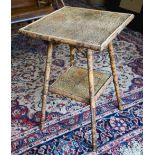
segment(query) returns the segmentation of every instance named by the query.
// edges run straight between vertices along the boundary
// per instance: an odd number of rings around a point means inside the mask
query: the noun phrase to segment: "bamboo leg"
[[[48,50],[46,62],[45,75],[43,90],[42,103],[42,109],[41,124],[41,131],[44,127],[46,115],[46,100],[48,93],[49,82],[50,76],[50,70],[52,58],[53,45],[50,41],[48,44]]]
[[[65,4],[63,0],[60,0],[62,4],[63,8],[65,5]]]
[[[115,60],[114,51],[112,43],[113,42],[109,43],[108,48],[110,60],[113,77],[113,80],[115,88],[116,95],[117,99],[118,105],[119,110],[123,110],[123,107],[121,103],[122,101],[120,95],[119,85],[118,82],[118,78],[116,70]]]
[[[88,48],[87,54],[87,58],[88,72],[89,88],[90,101],[91,111],[92,116],[91,116],[92,132],[92,146],[93,152],[96,152],[97,151],[97,147],[96,140],[97,142],[96,133],[96,106],[94,98],[94,83],[93,68],[93,62],[92,51],[89,49]]]
[[[55,0],[52,2],[52,6],[55,7],[56,10],[60,8],[65,6],[65,4],[63,0]]]
[[[72,46],[70,46],[70,66],[74,65],[74,60],[75,48]]]

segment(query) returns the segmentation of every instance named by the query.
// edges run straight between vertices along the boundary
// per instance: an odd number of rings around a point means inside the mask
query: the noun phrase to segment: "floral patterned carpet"
[[[65,97],[49,93],[47,100],[45,129],[40,132],[39,125],[41,113],[41,100],[42,86],[44,78],[44,71],[47,47],[46,43],[39,40],[35,40],[18,34],[13,34],[12,37],[12,111],[11,115],[12,119],[12,154],[19,154],[30,155],[35,154],[42,155],[46,154],[55,155],[69,155],[88,154],[91,150],[91,136],[90,113],[90,107],[85,103],[80,103]],[[121,95],[124,102],[124,111],[118,111],[116,99],[114,91],[114,86],[112,82],[97,101],[97,138],[98,154],[103,155],[120,155],[120,149],[124,146],[129,146],[135,141],[142,144],[142,124],[143,80],[143,42],[142,35],[129,29],[125,29],[113,42],[116,53],[116,59]],[[64,72],[69,67],[69,47],[62,44],[57,46],[53,53],[51,79],[50,84],[54,82],[56,78]],[[111,69],[109,65],[109,59],[107,49],[102,52],[94,52],[94,69],[110,74],[111,74]],[[76,52],[76,66],[87,67],[86,61],[85,48],[82,52]]]

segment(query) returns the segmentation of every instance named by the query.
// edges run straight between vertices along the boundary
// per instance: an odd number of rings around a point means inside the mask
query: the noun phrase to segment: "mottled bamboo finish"
[[[93,67],[93,61],[92,50],[88,49],[87,53],[87,57],[88,71],[89,88],[90,102],[91,112],[92,116],[91,116],[92,132],[92,148],[93,150],[91,151],[95,152],[97,151],[97,147],[96,140],[97,142],[96,131],[96,108],[95,99],[94,95],[95,97],[94,90],[94,82]]]
[[[115,61],[114,49],[113,48],[112,42],[110,42],[108,46],[108,48],[110,60],[111,67],[113,76],[113,80],[115,88],[117,100],[118,102],[118,106],[119,110],[123,110],[123,107],[121,103],[122,101],[120,96],[120,92],[119,88],[118,79],[116,68]]]
[[[42,104],[42,109],[41,124],[41,131],[44,127],[44,126],[46,115],[46,100],[47,98],[49,85],[50,73],[52,58],[53,45],[52,42],[49,42],[48,45],[47,57],[46,61],[45,74],[44,84],[43,89]]]
[[[74,61],[75,49],[73,46],[70,46],[70,66],[73,66],[74,65]]]

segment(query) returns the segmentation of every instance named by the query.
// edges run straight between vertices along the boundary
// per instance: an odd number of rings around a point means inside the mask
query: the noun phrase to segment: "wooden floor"
[[[12,9],[11,14],[11,23],[16,23],[30,20],[30,19],[34,20],[32,19],[37,19],[43,17],[43,16],[48,14],[54,11],[54,9],[50,6],[45,7],[40,8],[36,7],[22,8],[16,9]]]

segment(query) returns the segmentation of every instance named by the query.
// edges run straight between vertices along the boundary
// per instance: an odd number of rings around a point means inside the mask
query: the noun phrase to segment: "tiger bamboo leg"
[[[70,46],[70,66],[73,66],[74,64],[74,60],[75,48],[72,46]]]
[[[62,4],[63,8],[65,5],[65,4],[63,0],[60,0]]]
[[[91,116],[92,114],[91,118],[92,132],[92,148],[93,152],[96,152],[97,151],[97,147],[96,140],[97,142],[96,133],[96,106],[94,96],[95,95],[94,92],[94,83],[93,68],[93,62],[92,51],[88,49],[87,54],[87,58],[88,72],[89,88],[90,103],[91,111]]]
[[[50,74],[50,70],[52,58],[53,45],[50,41],[48,44],[48,48],[46,61],[45,74],[44,84],[43,88],[42,103],[42,108],[41,113],[42,111],[41,122],[41,131],[44,127],[46,115],[46,101],[48,93],[49,84]]]
[[[120,95],[119,85],[118,82],[118,78],[116,70],[115,60],[114,51],[112,43],[113,42],[109,43],[108,48],[110,60],[111,67],[113,76],[113,80],[115,88],[116,95],[117,99],[118,105],[119,110],[123,110],[123,107],[121,103],[122,101]]]
[[[52,3],[52,5],[56,10],[60,8],[65,6],[65,4],[63,0],[53,0]]]

